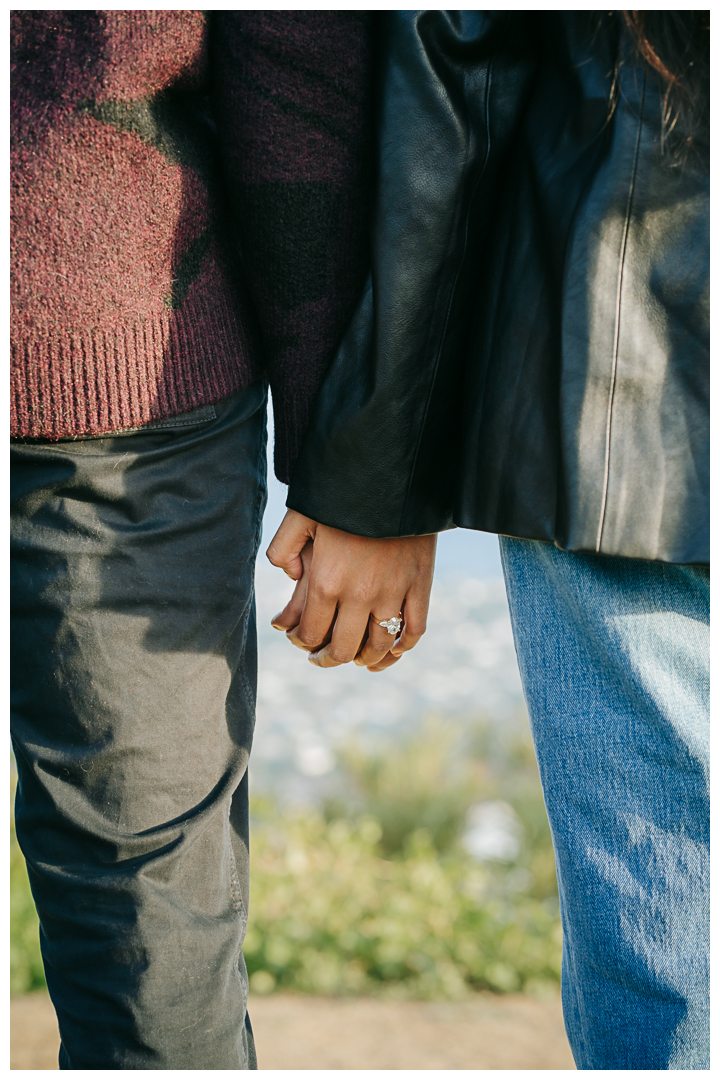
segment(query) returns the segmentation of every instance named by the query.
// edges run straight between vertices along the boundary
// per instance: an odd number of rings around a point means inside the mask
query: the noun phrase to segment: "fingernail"
[[[287,628],[282,625],[279,622],[282,612],[278,612],[272,617],[271,622],[272,627],[278,630],[284,630]]]

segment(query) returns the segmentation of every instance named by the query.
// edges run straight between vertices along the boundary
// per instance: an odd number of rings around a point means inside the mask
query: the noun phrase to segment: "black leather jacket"
[[[372,269],[364,295],[322,387],[289,490],[288,505],[326,524],[371,537],[419,534],[456,526],[554,542],[565,549],[682,563],[709,563],[708,465],[709,181],[707,168],[697,156],[680,163],[662,142],[662,87],[637,63],[616,17],[602,33],[592,33],[587,12],[395,12],[383,15],[377,147],[379,175],[372,241]],[[614,113],[609,108],[613,71],[618,70],[619,92]]]

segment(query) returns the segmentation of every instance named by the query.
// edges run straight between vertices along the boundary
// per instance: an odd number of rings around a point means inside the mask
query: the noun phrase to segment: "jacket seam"
[[[488,164],[490,152],[490,129],[489,110],[492,70],[492,61],[489,62],[486,89],[485,115],[487,143],[485,159],[476,181],[469,201],[465,224],[465,231],[462,255],[459,261],[447,307],[443,328],[434,363],[432,379],[428,392],[410,474],[407,486],[399,523],[400,536],[402,534],[402,526],[405,516],[417,466],[417,462],[422,442],[445,339],[447,335],[453,303],[458,281],[467,255],[470,215],[477,191]]]
[[[600,512],[595,548],[596,553],[600,553],[606,519],[609,484],[611,442],[614,400],[617,381],[617,373],[621,315],[622,292],[624,281],[624,269],[636,179],[643,122],[646,79],[644,74],[637,136],[622,239],[615,311],[615,326],[610,383],[606,421],[603,484]]]

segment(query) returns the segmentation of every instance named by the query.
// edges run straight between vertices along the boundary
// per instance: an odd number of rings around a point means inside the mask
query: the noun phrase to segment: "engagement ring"
[[[399,616],[394,616],[384,621],[380,621],[373,615],[371,615],[372,619],[380,626],[385,628],[389,634],[396,635],[400,632],[402,625],[402,618]]]

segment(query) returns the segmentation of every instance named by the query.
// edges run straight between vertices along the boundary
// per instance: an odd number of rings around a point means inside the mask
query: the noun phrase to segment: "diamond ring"
[[[399,633],[402,627],[402,618],[399,616],[394,616],[384,621],[380,621],[373,615],[371,615],[372,619],[380,626],[385,628],[389,634],[396,635]]]

